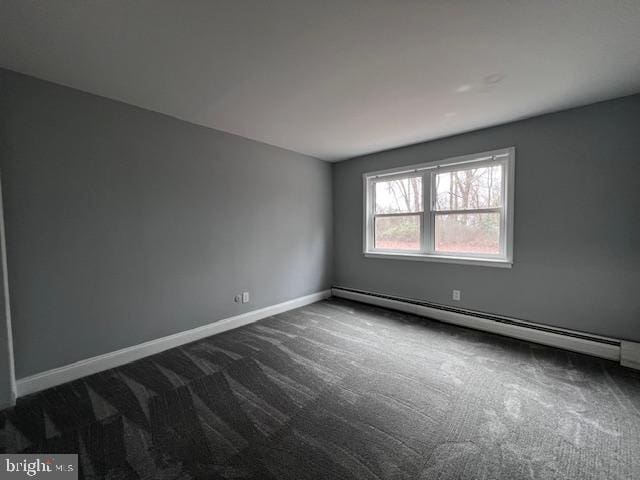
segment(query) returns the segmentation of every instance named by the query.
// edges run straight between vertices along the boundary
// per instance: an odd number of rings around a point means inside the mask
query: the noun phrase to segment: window
[[[513,188],[515,148],[499,150],[396,169],[365,174],[365,228],[364,251],[366,256],[441,261],[510,267],[512,260]]]

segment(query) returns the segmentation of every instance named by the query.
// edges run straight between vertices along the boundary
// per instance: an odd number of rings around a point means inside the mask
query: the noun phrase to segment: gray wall
[[[325,289],[330,286],[332,226],[331,165],[305,156],[17,74],[0,70],[1,92],[0,139],[2,143],[1,159],[16,370],[18,378],[215,321],[227,317]],[[250,290],[252,303],[240,306],[233,302],[234,293]]]
[[[14,373],[12,343],[11,320],[8,305],[8,284],[6,276],[6,249],[2,200],[0,187],[0,409],[12,405],[14,400],[15,380]]]
[[[470,308],[551,325],[640,341],[640,305],[638,290],[640,283],[640,94],[621,99],[535,118],[426,143],[357,158],[333,166],[334,212],[334,284]],[[514,266],[510,269],[385,259],[364,258],[362,252],[362,173],[489,150],[509,146],[516,146]],[[451,290],[462,289],[462,302],[451,302]]]

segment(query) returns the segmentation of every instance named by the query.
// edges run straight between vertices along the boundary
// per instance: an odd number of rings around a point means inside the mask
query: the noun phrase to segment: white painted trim
[[[511,268],[513,263],[513,244],[515,157],[515,146],[496,150],[374,172],[362,173],[363,183],[363,253],[366,258],[377,258],[425,261]],[[435,174],[452,170],[496,164],[500,164],[503,170],[502,193],[503,202],[500,207],[479,209],[437,211],[434,206]],[[464,213],[478,213],[495,212],[500,214],[501,221],[500,232],[500,253],[494,255],[437,253],[434,246],[435,219],[437,215]],[[375,214],[375,186],[377,182],[409,177],[421,177],[423,192],[423,209],[419,212],[410,212],[395,214]],[[408,216],[420,216],[420,250],[413,251],[374,249],[375,218],[383,216]]]
[[[631,368],[635,369],[640,370],[640,343],[636,342],[629,341],[623,340],[621,343],[621,360],[620,358],[621,365]]]
[[[112,368],[182,345],[213,335],[243,326],[274,315],[317,302],[331,296],[331,289],[315,293],[224,319],[199,327],[160,338],[108,353],[83,360],[17,380],[17,395],[20,397]]]
[[[385,259],[406,260],[448,263],[494,267],[503,268],[512,268],[512,263],[505,260],[493,260],[486,258],[481,258],[463,257],[439,255],[400,253],[384,253],[380,251],[374,252],[367,252],[363,255],[367,258],[376,258]]]
[[[338,289],[333,289],[331,293],[335,296],[401,311],[438,320],[444,322],[470,328],[564,349],[620,362],[621,355],[619,346],[573,337],[551,332],[532,329],[527,327],[499,322],[478,317],[468,314],[447,311],[397,300],[383,298],[365,294]],[[571,330],[561,329],[565,331]]]
[[[485,163],[490,163],[497,159],[507,157],[514,152],[510,151],[516,147],[506,147],[489,151],[453,157],[416,164],[369,172],[363,174],[367,177],[396,177],[424,170],[434,169],[439,167],[442,169],[453,166],[456,167],[460,164],[469,163],[474,163],[478,164]]]
[[[7,340],[7,359],[10,390],[9,405],[0,405],[0,409],[15,405],[17,395],[17,391],[15,375],[12,328],[9,289],[7,259],[5,234],[4,213],[1,182],[0,178],[0,260],[2,271],[2,291],[1,293],[4,297],[5,313],[4,311],[6,325],[5,325]]]

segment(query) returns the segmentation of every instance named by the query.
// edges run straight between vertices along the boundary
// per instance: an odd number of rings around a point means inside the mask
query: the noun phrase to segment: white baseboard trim
[[[635,369],[640,370],[640,343],[636,342],[629,341],[623,340],[621,343],[621,365],[631,368]]]
[[[325,299],[331,296],[331,290],[326,290],[262,308],[235,316],[219,320],[213,323],[153,340],[105,354],[93,357],[17,380],[17,396],[21,397],[33,393],[109,369],[182,345],[255,322],[259,320]]]
[[[586,354],[619,362],[621,358],[621,349],[619,344],[604,343],[583,338],[579,338],[552,332],[533,329],[523,326],[500,322],[462,313],[448,311],[403,301],[336,288],[332,290],[333,296],[340,297],[374,305],[393,309],[465,327],[497,334]],[[593,337],[613,341],[617,340],[604,337],[595,336]],[[565,329],[558,329],[558,331],[571,332]],[[640,355],[636,360],[640,362]],[[523,324],[531,322],[522,322]]]

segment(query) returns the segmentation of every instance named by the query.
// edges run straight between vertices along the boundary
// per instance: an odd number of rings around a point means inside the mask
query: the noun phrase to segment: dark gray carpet
[[[640,374],[607,361],[460,328],[333,298],[19,400],[16,408],[1,413],[3,451],[79,453],[83,478],[160,479],[220,478],[349,479],[640,479]]]

